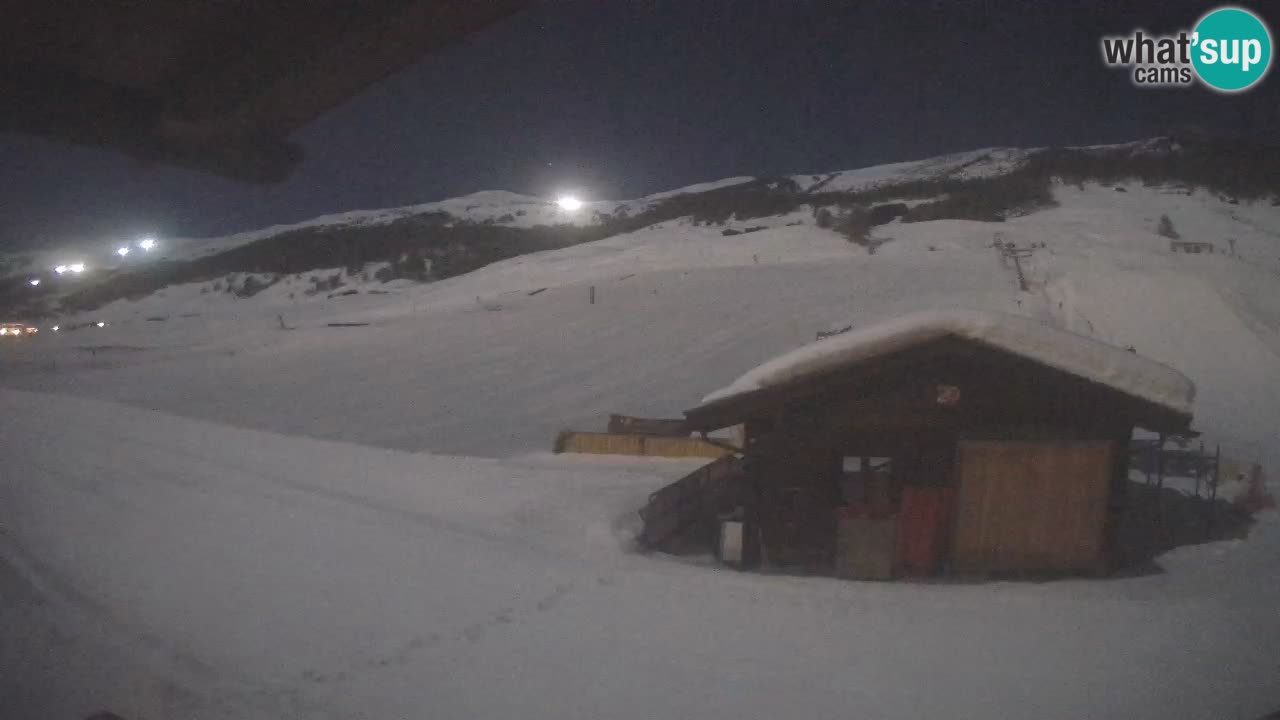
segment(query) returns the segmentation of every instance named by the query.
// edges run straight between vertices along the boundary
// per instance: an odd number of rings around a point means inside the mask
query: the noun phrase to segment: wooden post
[[[1166,439],[1165,433],[1160,433],[1158,437],[1157,453],[1156,458],[1157,482],[1157,488],[1162,490],[1164,477],[1164,456],[1163,452],[1165,447]]]
[[[1220,444],[1215,447],[1214,465],[1213,469],[1211,491],[1210,500],[1216,500],[1216,495],[1220,479]]]
[[[1111,475],[1108,491],[1107,515],[1104,521],[1103,562],[1104,569],[1116,568],[1127,561],[1121,551],[1119,540],[1120,527],[1126,522],[1126,516],[1131,508],[1129,472],[1132,459],[1130,449],[1132,438],[1132,427],[1124,436],[1116,440],[1113,445]]]
[[[1157,474],[1157,482],[1156,503],[1155,507],[1157,517],[1163,517],[1163,494],[1162,494],[1164,475],[1164,452],[1166,437],[1164,433],[1159,434],[1156,460]]]
[[[1220,445],[1216,445],[1215,450],[1214,461],[1210,483],[1209,494],[1209,501],[1207,504],[1207,529],[1209,533],[1213,533],[1216,528],[1217,517],[1216,506],[1216,502],[1217,488],[1219,483],[1220,461]]]
[[[1195,469],[1195,495],[1198,499],[1200,496],[1201,480],[1204,468],[1203,461],[1205,458],[1203,440],[1200,440],[1197,461]]]

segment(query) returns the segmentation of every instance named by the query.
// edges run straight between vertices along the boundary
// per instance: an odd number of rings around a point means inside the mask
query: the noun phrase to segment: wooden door
[[[1097,569],[1103,560],[1104,532],[1111,467],[1112,443],[1104,441],[1074,442],[984,442],[959,443],[959,493],[956,512],[954,563],[960,572],[1088,571]]]

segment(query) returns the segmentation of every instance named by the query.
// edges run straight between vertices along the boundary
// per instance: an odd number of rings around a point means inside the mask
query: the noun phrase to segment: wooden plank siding
[[[1104,529],[1108,516],[1108,500],[1113,469],[1113,441],[1018,442],[996,441],[968,441],[959,443],[958,458],[960,484],[956,518],[953,559],[956,570],[963,573],[989,573],[1059,571],[1093,571],[1101,569],[1105,556]]]

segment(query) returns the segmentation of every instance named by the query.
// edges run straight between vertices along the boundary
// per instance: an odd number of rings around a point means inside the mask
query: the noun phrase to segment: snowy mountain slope
[[[446,212],[453,221],[496,224],[524,228],[540,225],[584,225],[598,223],[598,214],[609,215],[622,211],[631,214],[642,212],[656,203],[679,195],[702,193],[752,181],[752,177],[746,176],[701,183],[630,200],[585,199],[581,210],[570,212],[559,207],[553,198],[542,198],[505,191],[482,191],[445,200],[390,208],[348,211],[324,215],[294,223],[285,223],[223,236],[203,238],[168,237],[155,257],[168,260],[186,260],[222,252],[285,233],[305,229],[326,229],[383,225],[415,216]],[[120,243],[105,240],[96,247],[81,245],[29,251],[0,258],[14,261],[20,255],[28,260],[21,263],[13,262],[11,271],[25,274],[45,272],[61,262],[82,261],[99,270],[135,268],[150,259],[146,257],[120,258],[113,252]]]
[[[264,238],[294,230],[313,227],[385,224],[405,217],[436,212],[447,212],[456,217],[480,221],[511,214],[510,224],[531,225],[540,219],[543,224],[558,222],[572,222],[573,218],[557,212],[554,203],[549,200],[502,191],[481,191],[473,194],[431,203],[375,210],[359,210],[321,216],[297,223],[276,225],[256,230],[216,238],[175,240],[175,251],[171,256],[176,258],[205,255],[226,250]]]
[[[795,175],[791,177],[804,192],[860,191],[880,187],[888,187],[920,180],[972,179],[998,177],[1023,167],[1031,158],[1044,152],[1046,148],[1025,148],[1001,147],[983,149],[918,160],[812,175]],[[1165,138],[1152,138],[1125,143],[1064,148],[1069,150],[1106,155],[1165,155],[1178,146],[1175,141]]]
[[[162,251],[114,257],[105,246],[82,258],[91,268],[84,276],[61,277],[29,270],[0,279],[0,305],[21,316],[91,309],[120,298],[139,298],[168,286],[215,280],[228,273],[257,272],[268,278],[344,267],[353,272],[372,263],[383,263],[388,277],[438,281],[519,255],[594,241],[674,222],[721,226],[727,235],[772,227],[778,217],[813,212],[821,224],[850,234],[850,207],[861,223],[880,224],[905,213],[905,222],[951,219],[995,221],[1041,209],[1052,203],[1049,185],[1057,177],[1082,187],[1085,182],[1111,183],[1137,179],[1168,194],[1187,194],[1199,186],[1203,194],[1236,203],[1239,197],[1275,202],[1280,193],[1280,176],[1271,167],[1280,164],[1280,152],[1260,145],[1208,139],[1155,138],[1126,144],[1077,148],[996,148],[852,171],[786,178],[730,178],[621,202],[596,201],[570,212],[547,200],[496,191],[409,207],[337,214],[299,223],[202,241],[162,240]],[[1262,227],[1242,208],[1219,208],[1239,223]],[[45,282],[37,289],[25,284],[32,272]],[[804,224],[804,216],[786,224]]]
[[[547,272],[535,265],[533,283],[518,274],[475,302],[481,288],[469,275],[395,296],[382,308],[355,313],[343,319],[379,322],[368,328],[301,327],[297,332],[279,333],[274,316],[261,314],[255,326],[242,322],[239,336],[209,338],[213,345],[236,353],[193,352],[190,360],[157,363],[130,356],[120,367],[86,372],[35,372],[9,380],[24,386],[84,392],[244,425],[407,449],[490,455],[547,448],[556,431],[565,427],[598,428],[608,411],[663,415],[679,412],[772,349],[806,342],[835,322],[893,310],[962,302],[1003,309],[1012,304],[988,252],[979,249],[951,259],[931,254],[912,264],[877,266],[845,245],[843,258],[804,263],[750,265],[751,257],[741,257],[737,267],[657,271],[628,276],[631,263],[609,266],[606,282],[599,266],[587,268],[586,280],[561,284],[529,297],[559,270],[553,254]],[[88,341],[144,347],[149,340],[190,326],[138,322],[60,336],[46,344],[66,344],[59,363],[107,362],[71,348]],[[904,297],[901,291],[924,271],[938,278],[927,291]],[[590,284],[597,285],[597,304],[588,304]],[[764,258],[786,257],[782,245]]]
[[[99,244],[80,244],[0,255],[0,274],[26,276],[50,272],[57,264],[84,262],[95,272],[143,268],[157,259],[180,261],[213,255],[282,234],[308,229],[327,230],[384,225],[415,216],[447,213],[452,222],[490,223],[521,228],[543,225],[589,225],[616,214],[637,215],[679,195],[695,195],[751,183],[758,178],[743,176],[701,183],[653,194],[638,199],[619,201],[587,198],[582,209],[570,213],[558,207],[552,198],[541,198],[504,191],[483,191],[440,201],[372,210],[353,210],[216,237],[204,238],[167,237],[153,255],[116,256],[115,247],[131,242],[128,238],[104,238]],[[914,161],[812,175],[791,176],[801,192],[850,192],[916,181],[992,177],[1015,170],[1044,148],[992,148]],[[1084,149],[1098,152],[1163,153],[1167,143],[1158,138],[1119,145],[1099,146]]]
[[[651,194],[645,197],[640,201],[632,201],[631,211],[641,209],[641,203],[651,203],[684,194],[696,194],[747,183],[757,179],[751,176],[739,176],[719,180],[700,183],[668,191]]]
[[[231,428],[93,401],[0,391],[8,475],[0,483],[1,557],[44,592],[7,631],[0,658],[12,667],[12,647],[50,649],[96,668],[83,679],[64,663],[0,675],[0,690],[24,701],[30,717],[82,717],[105,706],[132,717],[279,718],[508,717],[585,718],[806,716],[900,719],[934,716],[1081,718],[1260,717],[1274,708],[1278,627],[1272,597],[1258,590],[1280,581],[1280,523],[1265,517],[1247,541],[1184,548],[1161,559],[1169,572],[1128,579],[962,585],[871,583],[752,574],[673,563],[626,551],[628,511],[680,467],[666,462],[641,471],[604,461],[539,458],[496,461],[416,455]],[[76,453],[48,441],[76,437]]]
[[[7,357],[10,386],[80,393],[246,426],[397,448],[498,456],[546,448],[558,429],[600,427],[609,412],[664,416],[678,413],[764,359],[811,341],[815,332],[941,306],[1013,311],[1127,347],[1184,372],[1197,384],[1196,426],[1234,452],[1280,463],[1272,442],[1280,414],[1269,389],[1280,374],[1276,345],[1280,306],[1274,289],[1278,265],[1266,263],[1267,227],[1280,228],[1280,209],[1165,193],[1160,188],[1056,187],[1059,207],[1000,223],[949,221],[885,225],[875,232],[896,238],[871,255],[831,231],[792,223],[804,213],[772,219],[774,228],[726,238],[719,229],[674,222],[584,245],[514,258],[456,278],[425,285],[382,286],[356,283],[361,294],[335,298],[301,295],[298,283],[281,283],[248,300],[181,287],[163,291],[186,299],[173,306],[167,296],[115,303],[83,318],[110,321],[109,327],[50,337]],[[1213,240],[1236,236],[1239,255],[1174,255],[1153,229],[1159,214],[1168,214],[1186,237]],[[991,247],[996,235],[1022,247],[1044,243],[1023,261],[1031,289],[1020,291],[1014,268]],[[1226,209],[1252,211],[1263,230],[1234,220]],[[143,349],[85,352],[92,345],[117,345]],[[333,321],[374,323],[366,327],[328,328]],[[144,320],[168,312],[166,323]]]
[[[816,175],[796,175],[792,177],[805,192],[832,191],[855,191],[923,179],[970,178],[998,176],[1017,168],[1040,149],[1004,148],[991,148],[916,161],[903,162]]]

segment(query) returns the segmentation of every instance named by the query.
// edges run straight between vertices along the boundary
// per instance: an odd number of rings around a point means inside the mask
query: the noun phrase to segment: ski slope
[[[589,244],[508,259],[466,275],[428,285],[353,283],[362,295],[303,297],[300,282],[284,282],[250,299],[200,292],[201,285],[170,288],[137,302],[118,302],[78,319],[105,320],[109,327],[51,337],[4,357],[10,387],[88,395],[240,426],[399,449],[499,457],[546,448],[558,430],[599,428],[609,412],[658,416],[677,414],[764,360],[812,341],[817,331],[884,320],[912,311],[949,308],[1014,312],[1126,348],[1185,373],[1198,387],[1195,426],[1242,460],[1280,466],[1274,431],[1280,419],[1280,299],[1274,289],[1280,273],[1280,208],[1229,204],[1203,194],[1189,197],[1155,188],[1057,187],[1060,206],[1002,223],[947,221],[881,226],[876,233],[893,239],[873,255],[814,225],[805,212],[761,220],[764,230],[728,237],[711,228],[673,221]],[[1237,255],[1175,255],[1152,229],[1159,215],[1168,214],[1186,238],[1236,239]],[[997,233],[1004,242],[1037,249],[1023,261],[1029,289],[1021,291],[1013,267],[991,247]],[[362,327],[329,328],[328,322],[371,323]]]
[[[1126,348],[1181,371],[1195,383],[1194,426],[1235,461],[1280,469],[1280,249],[1280,209],[1152,187],[1056,186],[1059,206],[997,224],[952,220],[876,227],[889,241],[872,254],[815,225],[806,211],[746,223],[764,230],[733,236],[678,220],[576,247],[518,257],[429,286],[351,279],[349,297],[304,296],[301,283],[282,283],[246,300],[185,285],[67,321],[103,320],[107,326],[41,336],[1,352],[0,594],[0,628],[16,640],[0,650],[1,687],[41,717],[85,715],[103,705],[141,717],[767,717],[1002,717],[1255,718],[1280,708],[1280,615],[1266,589],[1280,583],[1280,526],[1266,515],[1246,540],[1181,549],[1159,559],[1163,575],[1043,584],[889,585],[740,574],[633,554],[627,540],[647,493],[688,471],[688,464],[554,458],[545,454],[559,429],[601,429],[608,413],[672,417],[769,358],[812,342],[816,332],[944,307],[1016,313]],[[1153,228],[1166,213],[1185,238],[1235,245],[1235,254],[1174,255]],[[1025,247],[1023,286],[994,241]]]
[[[269,310],[231,330],[225,321],[204,317],[158,323],[119,322],[101,330],[82,330],[47,342],[66,345],[51,373],[34,364],[28,372],[7,380],[12,386],[89,395],[249,427],[394,448],[498,457],[548,448],[559,429],[599,429],[610,412],[664,417],[695,405],[703,395],[767,357],[772,348],[800,345],[835,322],[963,301],[1002,310],[1014,305],[988,252],[980,249],[950,257],[923,254],[917,264],[892,264],[853,254],[844,240],[822,230],[811,249],[825,259],[754,266],[747,255],[737,265],[635,273],[643,264],[628,254],[594,263],[568,283],[559,256],[515,272],[494,265],[491,278],[464,276],[406,295],[376,296],[383,306],[343,314],[341,320],[376,323],[367,327],[334,328],[288,317],[300,329],[283,333]],[[189,342],[185,332],[203,321],[221,329],[203,348],[150,348],[151,339],[179,334],[168,346]],[[92,342],[144,349],[89,353],[78,349],[88,336]],[[929,267],[939,280],[909,296],[902,293]],[[781,257],[795,228],[786,228],[768,258]],[[596,305],[589,304],[590,286],[596,286]],[[968,272],[946,273],[958,263]]]

